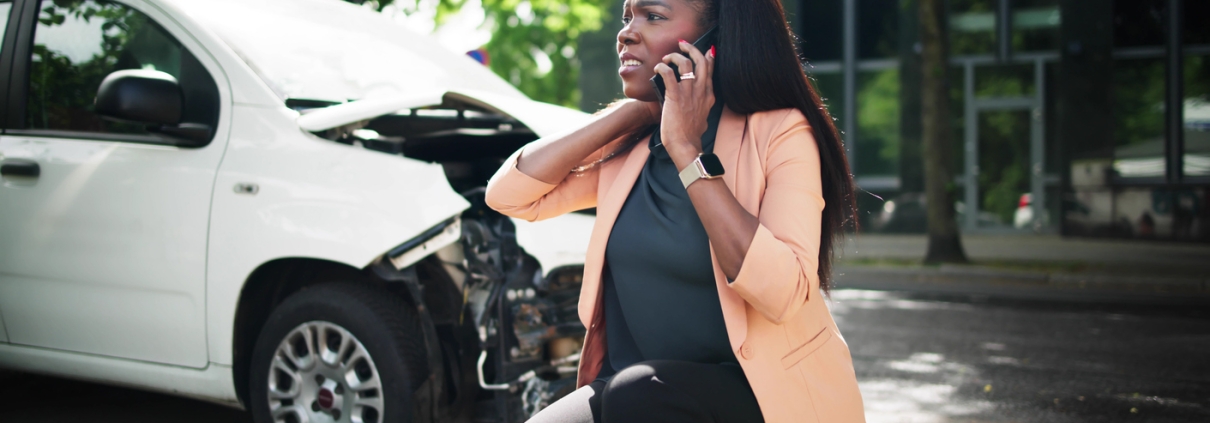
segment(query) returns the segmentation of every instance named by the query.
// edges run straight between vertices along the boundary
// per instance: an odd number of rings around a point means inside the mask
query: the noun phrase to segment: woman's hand
[[[663,58],[663,63],[655,65],[655,71],[663,77],[666,86],[665,99],[662,111],[661,124],[661,139],[670,156],[678,168],[684,168],[703,152],[700,138],[707,128],[708,114],[715,101],[712,84],[712,79],[714,60],[713,54],[704,54],[691,44],[682,40],[679,46],[689,57],[676,53],[669,54]],[[677,82],[677,76],[667,63],[674,63],[683,74],[693,71],[695,79],[683,79]]]

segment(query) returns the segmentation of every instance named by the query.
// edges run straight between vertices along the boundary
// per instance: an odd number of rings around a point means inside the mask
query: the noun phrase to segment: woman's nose
[[[636,44],[639,40],[639,36],[638,32],[633,29],[632,25],[628,24],[619,31],[617,39],[620,45],[625,45]]]

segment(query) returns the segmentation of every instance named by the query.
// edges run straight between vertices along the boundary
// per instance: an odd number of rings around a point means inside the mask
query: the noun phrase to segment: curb
[[[1075,273],[1026,271],[962,265],[943,265],[936,267],[902,267],[847,265],[840,264],[835,271],[838,289],[862,289],[908,291],[1005,297],[1104,300],[1120,299],[1124,301],[1210,303],[1210,277],[1132,276],[1097,273]]]

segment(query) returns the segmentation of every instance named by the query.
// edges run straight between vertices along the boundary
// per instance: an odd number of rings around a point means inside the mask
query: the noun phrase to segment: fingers
[[[674,99],[679,98],[679,86],[675,72],[666,63],[659,63],[654,67],[655,72],[662,76],[665,87],[665,99]]]
[[[680,50],[685,53],[695,64],[701,63],[705,63],[705,58],[703,52],[699,51],[696,47],[691,44],[683,41],[679,43]],[[695,75],[698,70],[694,69]]]
[[[714,46],[712,46],[708,53],[706,53],[703,62],[702,60],[703,65],[698,67],[700,70],[701,76],[703,79],[712,83],[713,79],[712,79],[715,62]],[[710,87],[712,90],[712,85]]]
[[[690,61],[690,59],[683,55],[678,53],[671,53],[663,57],[663,62],[667,64],[671,63],[676,65],[680,73],[683,74],[690,72],[695,72],[695,67],[694,62]]]

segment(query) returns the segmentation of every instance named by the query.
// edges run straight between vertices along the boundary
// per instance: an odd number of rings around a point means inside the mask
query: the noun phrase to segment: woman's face
[[[623,92],[629,98],[645,101],[657,101],[655,90],[650,81],[655,74],[654,67],[661,62],[663,57],[671,53],[680,52],[679,40],[685,40],[691,43],[704,32],[704,28],[700,28],[700,13],[697,6],[689,0],[626,0],[624,4],[623,16],[624,28],[619,32],[617,48],[621,64],[619,71],[623,84]]]

